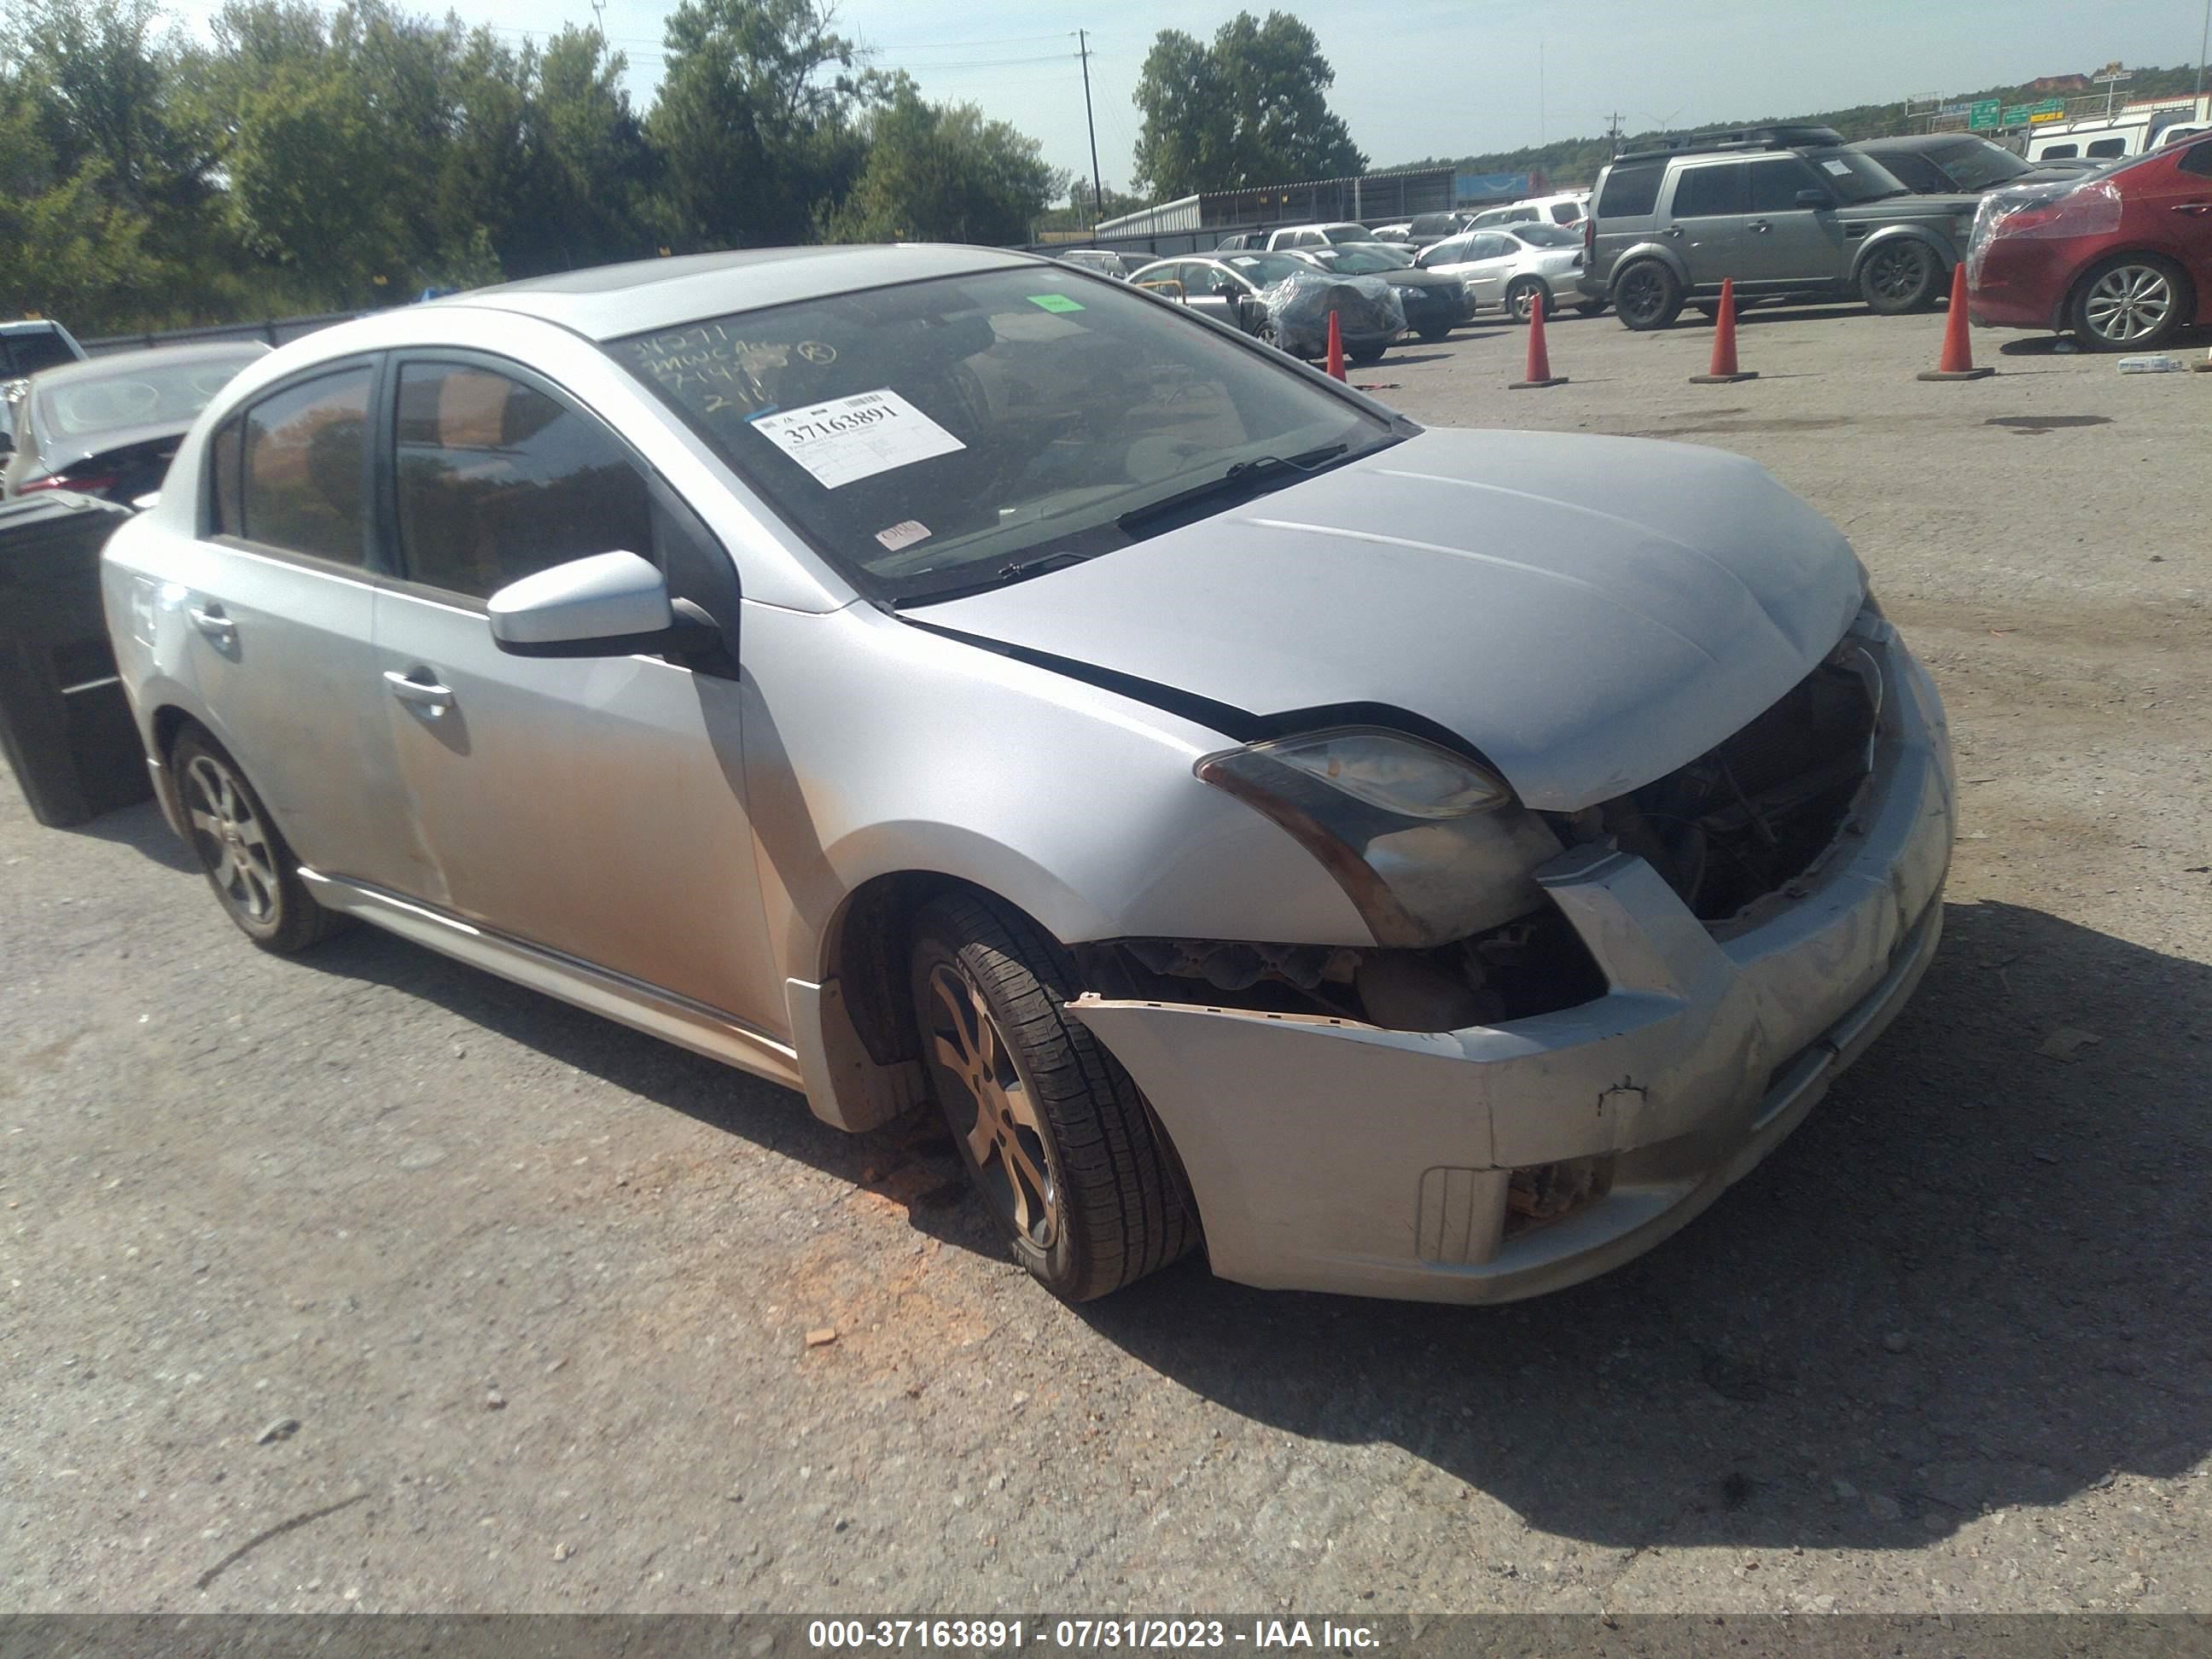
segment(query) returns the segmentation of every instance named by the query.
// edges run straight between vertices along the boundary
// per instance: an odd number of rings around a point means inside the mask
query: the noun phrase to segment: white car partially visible
[[[1423,250],[1416,258],[1418,267],[1462,280],[1476,309],[1503,307],[1517,321],[1526,321],[1540,295],[1547,318],[1555,316],[1567,305],[1589,316],[1604,310],[1603,301],[1584,299],[1575,286],[1584,258],[1581,234],[1561,226],[1529,222],[1474,228]]]

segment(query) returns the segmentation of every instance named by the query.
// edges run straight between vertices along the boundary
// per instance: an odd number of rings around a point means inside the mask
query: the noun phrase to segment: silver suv
[[[1916,195],[1874,159],[1844,145],[1838,133],[1823,127],[1778,127],[1700,137],[1673,148],[1622,155],[1601,170],[1584,232],[1589,257],[1578,286],[1586,300],[1611,301],[1626,326],[1645,331],[1669,325],[1686,302],[1713,301],[1727,277],[1741,298],[1862,299],[1877,313],[1899,313],[1928,307],[1942,297],[1971,230],[1977,198]]]

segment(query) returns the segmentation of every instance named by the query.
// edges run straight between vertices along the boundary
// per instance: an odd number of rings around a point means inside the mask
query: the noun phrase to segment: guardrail
[[[88,355],[97,356],[162,346],[235,340],[261,340],[273,347],[365,313],[352,312],[337,312],[308,316],[265,319],[262,321],[205,325],[185,329],[116,335],[84,339],[80,342]]]

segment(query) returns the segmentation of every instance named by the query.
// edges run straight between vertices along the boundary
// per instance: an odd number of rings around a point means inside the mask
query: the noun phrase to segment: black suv
[[[1644,331],[1671,325],[1686,302],[1715,300],[1723,278],[1732,278],[1738,296],[1833,300],[1860,296],[1875,311],[1893,314],[1929,306],[1942,297],[1966,245],[1978,204],[1976,198],[1915,195],[1885,168],[1826,127],[1784,126],[1697,136],[1661,148],[1621,155],[1601,171],[1584,231],[1588,258],[1577,286],[1586,300],[1611,301],[1626,326]]]

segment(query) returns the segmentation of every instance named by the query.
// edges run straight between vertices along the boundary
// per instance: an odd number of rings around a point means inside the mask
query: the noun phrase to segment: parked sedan
[[[1404,310],[1407,326],[1425,342],[1441,341],[1474,314],[1474,301],[1466,286],[1454,275],[1418,269],[1411,254],[1399,248],[1375,244],[1345,244],[1325,249],[1300,249],[1290,256],[1326,270],[1346,276],[1378,276],[1389,282]]]
[[[388,311],[308,336],[246,369],[196,422],[160,500],[106,544],[103,593],[120,673],[168,817],[248,939],[292,952],[354,917],[796,1089],[825,1121],[859,1132],[933,1102],[1013,1255],[1061,1297],[1109,1292],[1200,1245],[1215,1273],[1249,1284],[1474,1303],[1539,1293],[1625,1262],[1683,1226],[1782,1141],[1905,1004],[1936,947],[1955,794],[1940,705],[1840,533],[1752,462],[1711,448],[1591,435],[1423,428],[1352,389],[1121,283],[1001,250],[920,246],[757,250],[565,274]]]
[[[1316,268],[1314,263],[1291,254],[1234,251],[1157,261],[1132,273],[1129,280],[1293,354],[1317,359],[1322,352],[1322,337],[1310,329],[1287,337],[1262,296],[1266,290],[1289,278]],[[1346,326],[1341,335],[1346,356],[1356,363],[1377,361],[1397,337],[1397,332],[1361,328],[1356,321]]]
[[[179,441],[200,410],[240,369],[270,350],[264,343],[251,342],[161,348],[69,363],[31,376],[15,403],[12,429],[4,435],[5,465],[0,468],[0,494],[9,497],[44,489],[67,489],[127,503],[158,488]]]
[[[2051,161],[2038,164],[2028,163],[2002,145],[1972,134],[1951,133],[1894,136],[1857,142],[1851,148],[1871,157],[1913,193],[1948,196],[1971,195],[2010,185],[2075,179],[2100,164],[2085,161]]]
[[[2071,185],[2049,185],[2001,191],[1984,198],[1968,249],[1970,316],[1977,325],[2071,331],[2082,345],[2095,351],[2146,350],[2163,344],[2212,305],[2212,137],[2127,161]]]
[[[1423,250],[1416,260],[1420,269],[1462,281],[1475,307],[1502,307],[1517,321],[1527,321],[1536,296],[1542,296],[1547,318],[1571,304],[1588,316],[1603,311],[1604,301],[1586,300],[1577,292],[1577,279],[1583,265],[1583,237],[1575,230],[1540,222],[1518,222],[1471,230]]]

